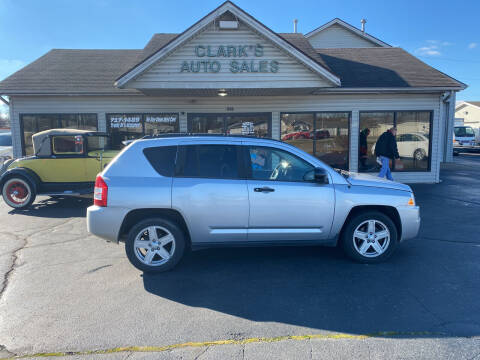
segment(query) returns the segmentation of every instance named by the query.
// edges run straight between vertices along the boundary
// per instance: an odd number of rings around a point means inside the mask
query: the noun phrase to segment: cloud
[[[478,45],[478,43],[473,42],[469,44],[468,47],[469,49],[473,49],[477,47]]]
[[[440,53],[439,48],[437,45],[430,45],[428,46],[424,46],[419,48],[415,50],[416,53],[420,55],[433,56],[437,56],[441,55],[441,51]]]
[[[21,60],[11,59],[0,59],[0,80],[2,80],[15,72],[27,64],[25,62]]]

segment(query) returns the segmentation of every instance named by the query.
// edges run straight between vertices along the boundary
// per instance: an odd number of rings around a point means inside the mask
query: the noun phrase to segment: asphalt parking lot
[[[430,358],[474,359],[480,355],[480,155],[464,154],[443,167],[440,185],[413,185],[422,213],[422,225],[419,238],[403,243],[389,262],[377,265],[360,265],[348,261],[338,249],[318,247],[202,250],[188,255],[173,272],[152,276],[144,275],[129,264],[122,246],[105,242],[87,234],[84,219],[89,200],[66,199],[60,200],[38,199],[33,208],[24,212],[12,211],[1,201],[0,209],[0,359],[25,354],[31,358],[64,356],[68,359],[257,359],[277,358],[296,359],[345,358],[368,359],[409,359]]]

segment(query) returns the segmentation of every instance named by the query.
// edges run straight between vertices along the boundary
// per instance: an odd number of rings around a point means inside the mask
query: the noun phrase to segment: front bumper
[[[114,207],[101,207],[93,205],[87,208],[87,231],[92,234],[109,241],[118,242],[119,240],[119,235],[121,226],[126,215],[129,211],[129,209]]]
[[[421,221],[420,212],[420,208],[417,206],[398,206],[397,209],[400,217],[402,228],[402,235],[400,241],[409,239],[414,238],[418,235],[419,230]]]

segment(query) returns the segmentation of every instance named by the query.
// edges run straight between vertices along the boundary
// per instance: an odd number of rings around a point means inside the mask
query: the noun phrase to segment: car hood
[[[354,186],[365,186],[383,188],[393,189],[412,192],[411,188],[408,185],[392,181],[367,174],[363,174],[350,172],[347,181]]]

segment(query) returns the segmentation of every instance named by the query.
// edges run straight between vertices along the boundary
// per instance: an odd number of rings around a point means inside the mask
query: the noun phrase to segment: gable
[[[308,38],[313,48],[356,48],[375,47],[379,47],[381,46],[353,32],[338,24],[334,24],[308,37]]]
[[[240,21],[238,30],[218,30],[213,23],[208,25],[205,29],[165,58],[160,60],[129,84],[128,88],[145,89],[184,88],[196,89],[205,88],[250,88],[331,87],[332,84],[311,70],[292,56],[279,48]]]

